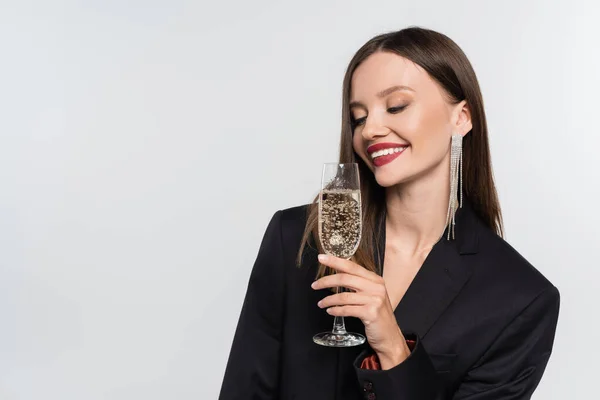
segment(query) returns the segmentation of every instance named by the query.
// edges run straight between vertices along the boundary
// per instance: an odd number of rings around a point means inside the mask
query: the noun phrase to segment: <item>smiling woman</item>
[[[221,399],[430,399],[528,399],[538,385],[552,352],[560,301],[559,290],[502,238],[502,217],[492,174],[485,110],[475,72],[462,50],[446,35],[422,28],[410,28],[375,36],[359,49],[351,61],[344,77],[340,163],[359,163],[363,222],[361,242],[352,260],[318,256],[324,250],[317,239],[317,202],[276,212],[269,224],[254,265],[221,390]],[[369,342],[355,348],[333,349],[313,345],[312,334],[329,328],[330,315],[347,317],[347,329],[364,334]],[[351,291],[332,295],[332,287],[349,287]]]

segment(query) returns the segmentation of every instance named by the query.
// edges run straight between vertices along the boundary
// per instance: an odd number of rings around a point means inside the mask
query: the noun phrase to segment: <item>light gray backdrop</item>
[[[590,320],[598,311],[598,244],[600,177],[598,120],[600,11],[597,3],[578,1],[222,1],[2,1],[0,14],[0,400],[216,399],[249,274],[268,220],[276,210],[309,202],[318,191],[321,163],[337,160],[341,82],[345,66],[358,47],[375,34],[415,24],[445,32],[463,47],[478,73],[488,112],[493,159],[509,241],[562,291],[562,306],[554,353],[535,399],[590,399],[597,395],[599,326]]]

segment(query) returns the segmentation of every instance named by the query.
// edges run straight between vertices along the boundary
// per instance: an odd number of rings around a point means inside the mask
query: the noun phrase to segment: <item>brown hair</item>
[[[376,272],[374,248],[380,238],[376,235],[385,214],[385,189],[377,184],[373,174],[361,158],[353,150],[353,124],[349,107],[352,75],[361,62],[374,53],[383,51],[396,54],[412,61],[421,67],[444,88],[450,100],[455,104],[465,99],[470,110],[473,129],[463,138],[463,193],[482,222],[501,236],[503,235],[502,217],[492,172],[487,125],[482,96],[476,75],[467,57],[457,44],[448,37],[435,31],[417,27],[411,27],[401,30],[378,35],[372,38],[358,50],[348,65],[343,82],[342,121],[339,163],[358,163],[360,176],[363,223],[362,240],[352,260],[370,270]],[[303,250],[312,238],[319,252],[323,252],[318,239],[318,195],[309,206],[307,220],[296,264],[301,265]],[[319,277],[332,272],[328,267],[320,265],[318,273]]]

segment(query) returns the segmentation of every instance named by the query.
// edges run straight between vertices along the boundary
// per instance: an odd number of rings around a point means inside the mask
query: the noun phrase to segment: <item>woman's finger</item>
[[[349,305],[347,306],[339,306],[331,307],[326,310],[327,313],[333,316],[348,317],[355,317],[364,320],[366,315],[366,311],[367,311],[365,306]]]
[[[360,293],[350,292],[342,292],[342,293],[331,295],[324,298],[317,303],[320,308],[325,308],[334,306],[355,305],[362,305],[366,304],[370,301],[372,296]]]
[[[358,292],[365,291],[372,289],[373,282],[362,277],[345,273],[337,273],[333,275],[328,275],[319,279],[312,284],[311,287],[316,290],[327,288],[342,287],[348,288]]]
[[[373,281],[377,281],[382,278],[373,272],[368,270],[352,261],[329,255],[324,254],[320,254],[318,257],[320,262],[325,265],[337,271],[349,274],[358,276]]]

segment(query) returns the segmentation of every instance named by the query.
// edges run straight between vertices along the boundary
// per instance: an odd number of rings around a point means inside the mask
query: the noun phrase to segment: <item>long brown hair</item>
[[[358,50],[348,65],[343,82],[342,120],[339,163],[358,163],[360,176],[363,223],[362,240],[353,258],[354,261],[371,271],[377,272],[374,250],[381,238],[376,234],[380,228],[385,211],[385,189],[377,184],[373,174],[361,158],[353,150],[353,127],[349,106],[352,76],[357,67],[370,55],[381,51],[394,53],[412,61],[421,67],[444,88],[448,96],[455,105],[465,99],[470,110],[473,129],[463,138],[463,194],[469,201],[472,207],[484,224],[502,236],[503,230],[501,211],[492,172],[487,125],[482,96],[476,75],[467,57],[457,44],[448,37],[435,31],[417,27],[411,27],[404,29],[375,36]],[[309,206],[307,220],[296,264],[301,265],[303,251],[307,245],[311,246],[310,238],[320,252],[324,252],[318,239],[318,195]],[[333,272],[327,267],[319,265],[318,277]]]

